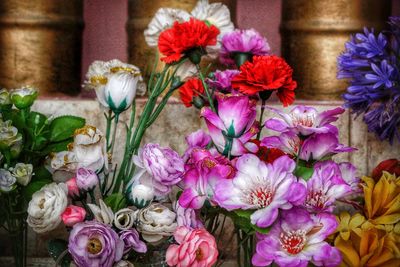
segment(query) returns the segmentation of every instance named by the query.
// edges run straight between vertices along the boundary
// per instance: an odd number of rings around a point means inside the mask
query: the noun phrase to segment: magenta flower
[[[255,121],[256,117],[256,101],[250,99],[246,96],[242,95],[224,95],[218,92],[216,96],[218,103],[218,110],[216,114],[208,107],[204,107],[201,111],[201,116],[204,117],[206,123],[212,140],[219,152],[225,155],[231,154],[233,156],[239,156],[249,151],[256,152],[258,147],[253,143],[247,142],[259,131],[257,122]]]
[[[160,145],[150,143],[143,146],[139,151],[138,155],[133,158],[134,162],[137,167],[137,171],[135,175],[132,179],[133,183],[140,183],[154,188],[154,192],[156,196],[166,196],[171,190],[172,186],[180,182],[182,178],[184,170],[184,164],[183,160],[179,155],[179,154],[170,148],[166,147],[161,147]]]
[[[212,79],[208,79],[207,82],[212,88],[220,92],[229,93],[237,93],[236,91],[232,89],[232,86],[231,82],[233,78],[234,77],[241,72],[238,70],[229,69],[222,71],[218,70],[214,72],[214,78]]]
[[[68,249],[74,261],[78,266],[83,267],[99,266],[100,267],[112,267],[114,263],[122,259],[124,248],[124,242],[119,237],[117,233],[108,225],[95,221],[87,221],[85,222],[75,224],[69,236]]]
[[[303,142],[300,153],[300,159],[307,161],[315,160],[319,160],[330,157],[336,154],[344,152],[351,152],[355,150],[355,148],[349,147],[339,143],[338,139],[337,134],[332,133],[328,132],[329,133],[324,133],[314,134],[310,136]]]
[[[282,133],[278,136],[271,136],[263,138],[261,142],[261,145],[269,148],[274,148],[279,149],[289,155],[296,157],[298,156],[299,150],[301,146],[302,142],[299,137],[295,132],[291,131],[287,131],[287,132]]]
[[[256,246],[256,252],[253,256],[252,260],[252,264],[256,266],[267,266],[274,262],[279,266],[284,267],[288,266],[295,267],[306,267],[310,261],[317,266],[335,267],[339,265],[341,261],[341,255],[338,249],[329,245],[325,240],[328,236],[334,232],[338,224],[334,215],[323,213],[312,215],[300,208],[292,208],[294,209],[282,211],[280,219],[274,224],[270,232],[266,235],[259,235],[259,240]]]
[[[79,189],[86,191],[92,190],[98,183],[99,180],[97,175],[93,170],[81,167],[80,169],[79,167],[76,173],[76,185],[77,185]]]
[[[314,172],[311,178],[307,181],[301,180],[307,187],[307,195],[303,206],[309,211],[318,213],[321,212],[332,212],[334,207],[334,202],[338,199],[345,196],[351,192],[351,188],[342,177],[341,169],[345,175],[352,170],[345,170],[343,164],[342,168],[339,165],[332,161],[323,161],[314,165]],[[351,167],[348,164],[347,167]]]
[[[235,171],[230,162],[225,158],[219,155],[216,156],[212,155],[210,151],[205,149],[194,149],[191,154],[190,158],[185,166],[185,173],[181,184],[184,190],[179,199],[179,203],[182,207],[196,209],[200,209],[203,205],[206,199],[212,200],[214,195],[215,187],[217,183],[220,179],[227,179],[232,177],[235,175]]]
[[[191,153],[193,149],[198,148],[206,148],[206,146],[210,143],[211,139],[211,137],[201,129],[198,130],[186,136],[186,142],[188,146],[184,154],[183,159],[186,162],[190,156]]]
[[[260,160],[257,156],[250,154],[246,154],[239,158],[236,163],[237,173],[233,179],[219,181],[216,187],[215,195],[214,199],[220,206],[228,210],[243,209],[257,210],[250,217],[252,223],[260,227],[268,227],[277,219],[279,210],[291,209],[294,205],[299,205],[303,203],[305,198],[306,190],[305,186],[297,181],[297,178],[292,174],[296,165],[294,161],[287,156],[280,157],[271,164],[267,164]]]
[[[256,30],[252,29],[242,30],[238,29],[230,33],[225,34],[222,38],[222,45],[220,53],[220,59],[221,63],[228,65],[235,65],[234,57],[236,53],[242,53],[249,54],[250,56],[257,55],[267,55],[270,51],[270,47],[266,39],[259,34]]]
[[[320,113],[314,108],[305,106],[296,106],[287,114],[277,109],[269,108],[270,109],[282,118],[272,118],[265,122],[265,127],[272,130],[280,132],[285,132],[289,130],[294,130],[304,136],[307,136],[313,133],[328,133],[326,132],[336,133],[338,132],[337,128],[330,123],[338,120],[338,115],[342,114],[345,110],[341,107],[330,110],[324,111]]]
[[[128,253],[132,250],[133,250],[140,253],[146,253],[147,251],[147,247],[145,243],[139,238],[139,234],[136,229],[132,228],[128,230],[124,230],[120,232],[120,238],[124,243],[124,256]]]
[[[198,213],[199,212],[191,208],[185,208],[180,205],[178,201],[174,204],[174,209],[177,216],[177,225],[180,226],[184,226],[192,229],[199,228],[204,228],[203,224],[199,218]]]

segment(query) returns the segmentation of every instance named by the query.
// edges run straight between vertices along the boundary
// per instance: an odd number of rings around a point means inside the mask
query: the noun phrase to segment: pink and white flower
[[[205,149],[194,149],[191,154],[191,156],[185,166],[185,173],[182,182],[183,192],[179,199],[179,204],[186,208],[200,209],[207,199],[212,201],[216,185],[219,180],[232,178],[235,174],[235,170],[227,159],[218,154],[215,156],[211,154],[211,152]]]
[[[274,224],[270,232],[266,235],[259,235],[259,240],[256,247],[256,252],[253,256],[252,260],[252,264],[256,266],[267,266],[274,262],[279,266],[284,267],[288,266],[299,267],[307,267],[310,261],[317,266],[335,267],[339,265],[341,261],[341,255],[339,251],[324,241],[328,236],[334,232],[338,224],[334,215],[323,213],[316,215],[309,214],[306,210],[299,208],[294,208],[290,210],[282,211],[280,219]]]
[[[314,167],[314,172],[311,178],[307,181],[301,180],[307,187],[307,195],[303,206],[309,211],[318,213],[321,212],[332,212],[334,207],[334,203],[337,199],[345,196],[351,192],[351,188],[342,177],[342,168],[343,170],[343,175],[352,170],[345,170],[344,164],[341,169],[339,165],[332,161],[324,161],[316,164]]]
[[[177,216],[177,225],[179,226],[183,226],[191,228],[204,228],[203,224],[199,218],[198,213],[199,212],[191,208],[185,208],[180,205],[178,201],[174,204],[174,209]]]
[[[220,181],[217,186],[214,199],[220,206],[229,210],[241,209],[248,210],[256,210],[250,217],[251,223],[261,227],[268,227],[277,219],[279,210],[286,210],[303,203],[306,195],[306,189],[304,185],[298,182],[296,177],[292,173],[296,166],[295,162],[287,156],[283,156],[277,159],[271,164],[267,164],[260,160],[257,156],[250,154],[246,154],[238,159],[236,164],[237,174],[233,179]]]
[[[338,132],[337,128],[330,123],[337,121],[339,115],[343,113],[345,110],[339,107],[331,110],[324,111],[320,113],[313,107],[301,106],[296,106],[287,114],[277,109],[269,108],[271,110],[282,118],[272,118],[265,122],[265,127],[272,130],[280,132],[285,132],[289,130],[294,130],[304,136],[307,136],[313,133],[328,133],[326,132],[336,133]]]
[[[201,111],[201,116],[204,117],[206,123],[213,143],[222,154],[226,155],[230,152],[231,156],[239,156],[250,151],[257,152],[257,147],[255,144],[248,142],[259,130],[256,120],[256,101],[253,100],[243,95],[225,95],[217,92],[216,97],[218,104],[218,109],[217,113],[213,112],[209,107],[204,107]]]
[[[188,160],[193,149],[198,148],[206,148],[207,145],[211,142],[211,138],[204,130],[200,129],[188,135],[185,139],[188,146],[188,147],[185,152],[183,158],[185,162]]]
[[[173,244],[169,246],[166,255],[166,261],[169,266],[184,267],[211,267],[217,261],[218,253],[217,245],[214,237],[204,229],[192,229],[182,226],[177,228],[174,234],[175,241],[179,244]]]
[[[73,205],[69,205],[64,211],[61,215],[61,218],[64,224],[71,227],[77,223],[84,221],[86,215],[86,211],[84,208],[77,206]]]

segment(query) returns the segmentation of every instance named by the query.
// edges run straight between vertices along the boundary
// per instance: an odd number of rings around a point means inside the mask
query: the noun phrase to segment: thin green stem
[[[118,113],[116,113],[114,119],[114,127],[113,131],[112,138],[110,146],[111,146],[110,151],[111,159],[113,156],[113,152],[115,145],[116,132],[118,127],[119,117],[120,114]]]
[[[109,147],[110,141],[110,136],[112,120],[112,113],[111,108],[108,112],[108,116],[105,112],[104,115],[106,118],[106,140],[107,152]]]
[[[266,99],[262,99],[261,109],[260,114],[259,120],[260,126],[259,131],[257,135],[257,140],[260,140],[262,130],[264,125],[263,124],[263,118],[265,109]]]
[[[216,113],[216,110],[214,105],[212,96],[209,91],[207,84],[206,84],[204,76],[202,72],[199,64],[196,64],[196,67],[199,73],[199,76],[205,91],[212,111]]]

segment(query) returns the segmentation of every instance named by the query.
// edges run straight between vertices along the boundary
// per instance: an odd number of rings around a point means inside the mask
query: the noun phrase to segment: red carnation
[[[393,174],[397,176],[400,176],[400,161],[396,159],[389,159],[381,162],[376,166],[372,172],[372,178],[376,181],[377,181],[381,178],[383,171]]]
[[[240,68],[240,73],[233,78],[232,83],[232,87],[247,95],[253,95],[265,91],[277,91],[277,95],[284,106],[288,106],[294,102],[295,95],[294,91],[298,84],[292,78],[292,68],[287,64],[285,60],[277,56],[254,56],[252,61],[245,62]]]
[[[275,148],[269,148],[265,146],[262,146],[260,141],[256,139],[251,140],[249,141],[257,145],[258,149],[258,150],[255,154],[259,159],[267,163],[272,163],[278,158],[284,155],[286,155],[284,152],[279,149]]]
[[[206,47],[212,45],[216,45],[219,32],[218,28],[213,25],[209,26],[203,21],[192,18],[189,21],[180,23],[176,21],[172,27],[162,32],[159,37],[158,44],[159,51],[165,56],[160,59],[169,64],[179,61],[188,52],[197,49],[204,53]]]
[[[204,88],[201,81],[199,79],[195,78],[190,78],[192,79],[187,80],[184,85],[183,85],[179,88],[179,92],[181,100],[186,107],[191,107],[193,102],[193,98],[200,95],[204,93]]]

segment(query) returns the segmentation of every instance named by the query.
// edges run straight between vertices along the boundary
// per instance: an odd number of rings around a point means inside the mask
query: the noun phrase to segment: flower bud
[[[95,172],[89,169],[84,168],[80,168],[77,170],[76,177],[76,183],[79,189],[86,191],[92,190],[98,183],[98,178]]]
[[[66,184],[68,189],[68,196],[74,199],[78,198],[80,196],[80,192],[78,187],[77,185],[76,178],[74,177],[72,178],[65,182],[67,183]]]
[[[153,188],[142,184],[137,184],[139,185],[134,186],[129,192],[128,198],[132,204],[138,208],[143,208],[149,205],[152,201],[154,197],[154,192]]]
[[[114,224],[117,229],[122,230],[127,230],[133,227],[134,222],[133,215],[134,211],[128,208],[124,208],[116,212],[114,218]]]
[[[33,173],[33,165],[31,164],[17,163],[13,169],[12,171],[13,175],[16,179],[18,183],[26,187],[31,180]]]
[[[36,89],[30,86],[26,86],[24,87],[12,90],[10,95],[12,103],[19,109],[24,109],[29,108],[33,104],[37,97],[38,93]]]
[[[4,169],[0,169],[0,192],[9,192],[15,189],[16,187],[16,179],[8,170]]]
[[[0,110],[9,110],[12,106],[12,105],[9,92],[5,89],[1,89],[0,92]]]
[[[78,206],[70,205],[64,210],[64,211],[61,216],[62,219],[64,224],[71,227],[77,223],[84,221],[86,214],[86,210],[83,208]]]

